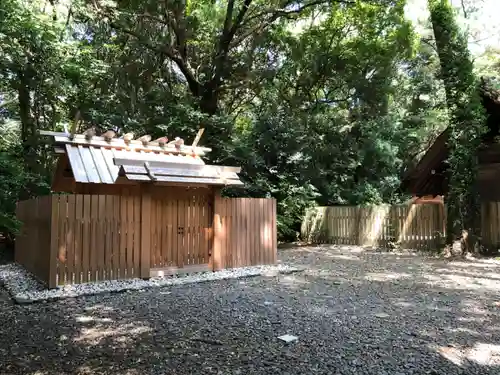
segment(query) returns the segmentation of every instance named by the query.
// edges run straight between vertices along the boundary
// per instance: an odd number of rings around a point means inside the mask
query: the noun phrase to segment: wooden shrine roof
[[[206,165],[200,156],[211,149],[194,145],[186,146],[182,144],[150,142],[146,139],[141,141],[130,140],[126,141],[118,138],[88,137],[82,134],[69,135],[65,133],[41,132],[42,135],[53,136],[55,152],[64,156],[59,159],[55,180],[68,163],[76,183],[115,184],[122,177],[132,181],[143,182],[161,182],[188,185],[243,185],[238,176],[241,168],[224,166]]]
[[[447,193],[447,167],[446,160],[448,157],[448,148],[447,144],[450,132],[448,128],[440,134],[415,167],[407,171],[403,177],[401,187],[403,191],[407,192],[419,197],[427,195],[437,196],[438,195],[443,195]],[[488,129],[487,133],[483,136],[483,144],[493,144],[500,131],[500,91],[493,89],[490,84],[482,78],[479,90],[481,101],[487,115],[486,124]]]

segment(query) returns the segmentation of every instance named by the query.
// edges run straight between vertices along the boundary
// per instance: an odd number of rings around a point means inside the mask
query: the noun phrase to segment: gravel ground
[[[256,266],[221,270],[216,272],[207,272],[151,278],[147,280],[137,279],[103,281],[92,283],[65,285],[52,289],[48,289],[23,267],[14,263],[0,265],[0,282],[17,303],[31,303],[45,301],[51,301],[68,298],[107,293],[112,293],[187,284],[229,279],[236,279],[271,274],[289,274],[303,270],[283,264],[262,266]]]
[[[26,305],[14,305],[0,288],[0,374],[243,374],[444,374],[500,374],[500,263],[483,261],[449,262],[412,255],[399,255],[363,250],[357,247],[326,246],[281,250],[281,262],[307,267],[306,271],[294,274],[184,285]],[[298,342],[286,344],[276,338],[285,334],[297,335]]]

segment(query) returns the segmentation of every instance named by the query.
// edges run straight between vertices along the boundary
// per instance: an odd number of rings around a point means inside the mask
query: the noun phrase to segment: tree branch
[[[195,77],[189,63],[176,53],[170,46],[166,45],[159,46],[154,44],[148,39],[136,32],[114,22],[110,22],[110,26],[115,29],[133,37],[142,45],[146,48],[157,53],[163,53],[176,64],[185,77],[191,92],[195,96],[200,96],[200,84]]]
[[[221,36],[214,61],[215,68],[214,75],[210,82],[211,86],[217,86],[222,75],[229,51],[230,45],[248,10],[252,0],[245,0],[234,21],[231,26],[231,22],[234,4],[234,0],[229,0],[227,8],[223,32]]]

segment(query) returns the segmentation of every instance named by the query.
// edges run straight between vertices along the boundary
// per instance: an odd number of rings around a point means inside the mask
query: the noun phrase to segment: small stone
[[[298,340],[298,337],[291,335],[288,334],[280,336],[277,338],[287,343],[290,343]]]
[[[30,303],[31,301],[29,297],[23,296],[16,296],[15,299],[17,303],[22,304]]]

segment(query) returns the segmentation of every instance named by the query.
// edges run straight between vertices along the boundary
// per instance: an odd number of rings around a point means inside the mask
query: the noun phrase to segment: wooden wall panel
[[[48,260],[51,253],[51,249],[52,239],[50,235],[52,224],[52,201],[51,197],[47,196],[28,200],[18,203],[16,209],[17,218],[21,221],[21,226],[20,231],[16,237],[15,252],[15,261],[22,265],[38,279],[47,284],[53,284],[53,278],[55,274],[53,268]]]
[[[276,254],[277,250],[276,233],[275,199],[243,198],[222,198],[216,197],[214,211],[214,270],[232,267],[240,267],[275,263],[277,258]]]
[[[272,199],[259,199],[243,198],[231,199],[216,197],[214,203],[211,189],[184,189],[170,187],[166,190],[151,191],[151,202],[130,190],[123,190],[123,195],[57,195],[20,202],[17,207],[17,217],[24,223],[16,241],[16,260],[49,286],[138,277],[149,277],[152,268],[165,267],[176,270],[204,270],[210,265],[214,269],[276,263],[276,202]]]
[[[21,232],[16,241],[16,260],[50,287],[67,284],[123,278],[137,277],[140,259],[134,252],[138,251],[133,240],[138,240],[141,235],[136,233],[140,225],[140,201],[138,196],[53,195],[18,203],[17,216],[24,224]],[[128,207],[132,216],[128,216]]]

